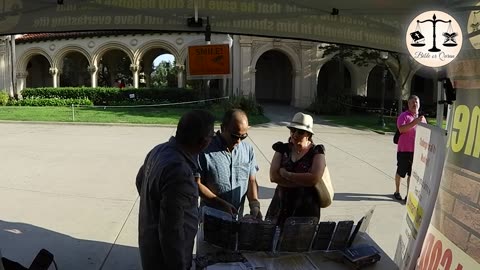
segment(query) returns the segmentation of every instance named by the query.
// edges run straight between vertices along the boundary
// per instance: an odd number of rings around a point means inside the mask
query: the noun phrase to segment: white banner
[[[480,265],[452,242],[444,235],[430,224],[423,246],[420,258],[416,267],[417,270],[437,269],[454,270],[462,270],[479,269]]]
[[[446,139],[445,130],[437,127],[424,124],[419,124],[416,130],[414,160],[413,161],[412,172],[406,205],[407,209],[397,245],[395,257],[395,262],[400,269],[407,270],[414,269],[416,263],[421,251],[422,243],[429,225],[436,199],[444,164],[446,148]]]
[[[4,34],[81,31],[116,30],[179,31],[200,32],[205,31],[206,16],[210,18],[212,32],[302,39],[324,42],[348,44],[392,51],[406,52],[404,37],[405,27],[423,6],[442,8],[444,4],[439,0],[414,0],[390,1],[364,0],[360,1],[312,0],[283,1],[267,0],[151,0],[85,0],[81,1],[63,0],[61,5],[54,0],[2,0],[0,4],[0,34]],[[203,20],[204,25],[186,22],[195,16],[195,6],[199,17]]]

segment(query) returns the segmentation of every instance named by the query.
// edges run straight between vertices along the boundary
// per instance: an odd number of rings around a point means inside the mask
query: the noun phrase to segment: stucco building
[[[121,61],[128,61],[130,69],[131,86],[136,88],[150,86],[150,76],[154,59],[163,54],[170,54],[174,56],[177,67],[177,87],[184,87],[186,83],[186,66],[188,46],[205,44],[204,35],[195,33],[161,33],[122,31],[106,32],[82,32],[29,34],[16,36],[13,54],[9,48],[9,37],[4,37],[0,44],[0,89],[10,89],[11,94],[21,94],[22,89],[30,87],[99,86],[99,77],[111,84],[118,80],[117,67]],[[347,60],[339,61],[323,55],[321,44],[317,42],[222,34],[213,34],[211,44],[222,43],[230,44],[232,77],[221,80],[218,85],[226,95],[251,95],[260,101],[269,101],[282,103],[301,108],[307,107],[318,98],[339,94],[366,96],[372,99],[380,99],[382,88],[383,65],[358,66]],[[399,77],[406,82],[401,94],[405,97],[412,92],[420,96],[424,103],[435,103],[437,94],[433,90],[433,70],[425,69],[409,72],[405,68]],[[385,92],[386,108],[395,95],[392,75],[388,73]],[[15,63],[15,71],[10,69],[10,62]],[[67,72],[69,81],[65,80]]]

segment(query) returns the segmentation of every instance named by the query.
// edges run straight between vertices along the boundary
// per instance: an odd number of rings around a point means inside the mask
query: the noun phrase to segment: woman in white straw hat
[[[275,143],[272,147],[275,151],[271,164],[270,171],[270,181],[278,184],[267,213],[266,217],[280,225],[284,223],[285,219],[292,216],[297,217],[320,217],[320,208],[318,194],[313,186],[320,181],[326,166],[324,145],[315,145],[312,139],[313,133],[313,119],[310,115],[299,112],[294,115],[291,122],[287,127],[290,131],[290,135],[288,143],[279,142]]]

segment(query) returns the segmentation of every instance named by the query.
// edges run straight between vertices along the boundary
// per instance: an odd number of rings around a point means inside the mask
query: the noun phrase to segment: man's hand
[[[253,200],[249,202],[250,211],[250,215],[257,219],[262,220],[263,216],[260,210],[260,202],[257,200]]]
[[[417,124],[424,122],[425,117],[423,115],[419,115],[414,121],[416,121]]]
[[[237,210],[233,205],[229,203],[224,200],[217,197],[218,199],[217,204],[218,202],[219,209],[232,215],[232,216],[237,215],[238,211]]]

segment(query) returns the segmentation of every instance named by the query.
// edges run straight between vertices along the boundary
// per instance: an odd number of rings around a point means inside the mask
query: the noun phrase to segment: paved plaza
[[[52,252],[60,269],[78,270],[95,269],[113,270],[122,269],[140,269],[137,238],[138,198],[134,182],[136,174],[147,152],[157,144],[165,141],[175,133],[175,127],[165,126],[101,125],[17,123],[0,122],[0,248],[4,256],[28,266],[40,248],[46,248]],[[322,211],[322,219],[335,218],[353,218],[356,222],[368,210],[375,205],[375,210],[368,232],[375,241],[389,256],[393,257],[400,229],[405,205],[393,200],[396,146],[392,142],[392,136],[331,125],[316,118],[314,141],[325,145],[327,160],[336,194],[333,205]],[[284,141],[290,136],[285,126],[296,111],[290,108],[272,106],[267,108],[267,115],[272,119],[271,123],[255,126],[249,130],[249,141],[255,148],[260,169],[258,176],[262,212],[265,214],[276,187],[268,179],[269,162],[273,155],[272,144],[277,141]],[[405,184],[401,192],[405,195]]]

